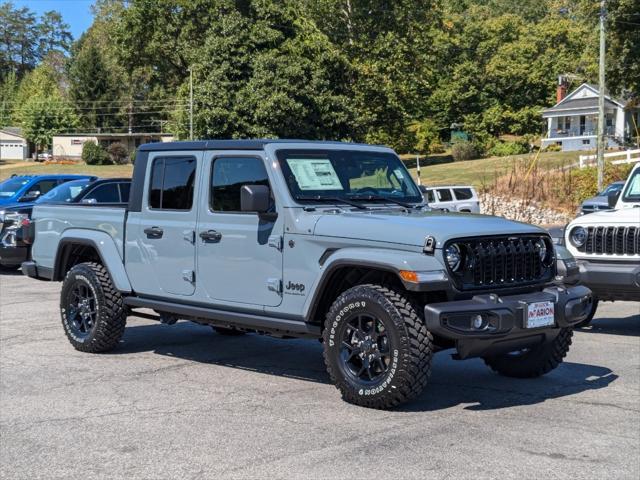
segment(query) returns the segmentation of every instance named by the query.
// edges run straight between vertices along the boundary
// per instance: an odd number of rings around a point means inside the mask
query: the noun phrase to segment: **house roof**
[[[598,100],[599,90],[597,85],[583,83],[562,100],[550,108],[543,110],[543,114],[547,114],[575,110],[590,110],[598,108]],[[624,103],[610,96],[605,94],[605,108],[624,108]],[[577,95],[581,93],[582,91],[582,95]]]
[[[5,126],[7,127],[0,127],[0,131],[2,131],[8,134],[16,136],[23,138],[25,138],[23,134],[22,133],[22,129],[19,127]]]

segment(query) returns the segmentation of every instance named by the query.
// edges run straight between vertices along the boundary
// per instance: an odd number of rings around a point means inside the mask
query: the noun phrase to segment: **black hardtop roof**
[[[167,151],[190,150],[263,150],[266,145],[271,144],[290,144],[297,143],[312,144],[320,146],[325,145],[340,145],[351,146],[355,145],[368,146],[372,146],[366,144],[335,141],[322,141],[287,139],[247,139],[245,140],[209,140],[187,141],[163,142],[157,142],[144,144],[139,147],[139,151]]]

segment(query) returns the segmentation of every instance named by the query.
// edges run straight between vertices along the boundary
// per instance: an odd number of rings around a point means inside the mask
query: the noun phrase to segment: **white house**
[[[590,150],[597,148],[597,134],[598,100],[599,91],[597,86],[584,83],[569,94],[565,96],[566,88],[561,82],[558,86],[557,102],[553,107],[543,110],[543,118],[547,120],[547,136],[542,141],[542,147],[552,144],[560,145],[563,151]],[[637,136],[637,128],[640,128],[640,111],[637,107],[605,94],[605,132],[608,148],[620,147]]]
[[[29,154],[29,148],[28,141],[23,136],[20,128],[16,127],[0,127],[0,160],[24,160],[28,158]]]
[[[113,143],[121,143],[130,151],[134,150],[142,144],[156,142],[169,142],[174,140],[173,134],[149,133],[75,133],[71,134],[63,134],[53,135],[52,142],[52,154],[55,160],[64,159],[81,159],[83,144],[88,141],[101,145],[106,148]]]

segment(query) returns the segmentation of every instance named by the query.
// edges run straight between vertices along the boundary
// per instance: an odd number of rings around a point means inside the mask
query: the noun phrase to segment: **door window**
[[[97,203],[119,203],[120,201],[119,193],[118,188],[116,183],[107,183],[97,187],[92,191],[87,194],[84,200],[93,200]]]
[[[194,190],[196,165],[196,161],[195,157],[161,157],[154,160],[151,173],[151,182],[149,192],[149,206],[153,209],[178,210],[188,210],[192,209]]]
[[[427,197],[427,201],[428,203],[432,203],[435,202],[434,190],[428,190],[426,191]]]
[[[468,188],[454,188],[453,190],[455,196],[457,200],[468,200],[473,198],[473,192]]]
[[[442,202],[452,201],[452,195],[450,190],[448,189],[438,189],[437,191],[439,199]]]
[[[36,192],[40,192],[41,195],[48,192],[58,185],[57,180],[45,180],[37,182],[28,189],[27,193]]]
[[[241,212],[240,195],[241,189],[243,185],[269,185],[266,170],[262,159],[255,157],[220,157],[214,160],[212,171],[210,198],[210,207],[212,211],[221,212]]]

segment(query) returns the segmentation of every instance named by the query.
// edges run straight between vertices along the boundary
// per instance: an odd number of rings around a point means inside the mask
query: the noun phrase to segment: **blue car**
[[[41,196],[45,194],[60,184],[73,180],[91,178],[87,175],[15,175],[0,183],[0,209],[6,206],[12,205],[24,202],[32,202]]]

